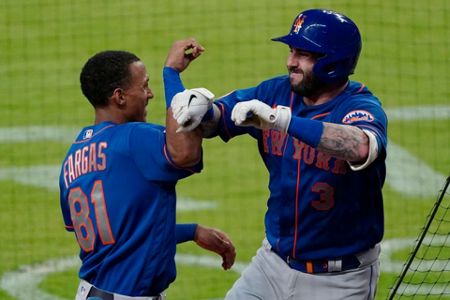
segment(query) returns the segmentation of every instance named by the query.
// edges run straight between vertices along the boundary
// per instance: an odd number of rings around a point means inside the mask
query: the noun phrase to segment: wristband
[[[288,133],[304,142],[309,145],[316,149],[320,141],[323,131],[323,122],[316,120],[312,120],[304,118],[298,117],[292,117],[288,130]]]
[[[163,77],[165,93],[166,107],[167,108],[169,108],[171,104],[174,95],[185,90],[184,86],[181,80],[180,75],[178,71],[170,67],[164,67],[163,72]]]
[[[182,243],[188,241],[194,240],[196,231],[197,229],[197,224],[176,224],[175,236],[176,238],[176,243]]]
[[[211,121],[209,120],[213,119],[214,115],[214,109],[212,105],[211,106],[210,110],[209,108],[208,110],[203,117],[201,121],[204,122]]]

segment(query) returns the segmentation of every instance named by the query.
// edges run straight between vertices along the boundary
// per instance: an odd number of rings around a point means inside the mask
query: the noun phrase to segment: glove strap
[[[276,115],[275,113],[276,119],[275,117],[273,128],[282,132],[285,133],[288,131],[289,125],[291,121],[291,110],[289,107],[285,106],[278,105],[275,109],[276,109]]]
[[[213,120],[214,114],[214,109],[212,105],[211,107],[205,114],[202,119],[202,122],[206,122],[211,120],[212,118]]]

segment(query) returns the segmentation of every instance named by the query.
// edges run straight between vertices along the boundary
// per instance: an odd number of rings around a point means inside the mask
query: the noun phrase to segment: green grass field
[[[352,0],[318,1],[186,0],[182,2],[171,0],[96,0],[61,1],[47,0],[2,0],[0,6],[0,197],[0,300],[40,299],[51,300],[73,299],[78,284],[76,264],[61,266],[56,262],[73,257],[79,252],[73,235],[64,230],[59,205],[57,171],[76,130],[93,122],[93,111],[79,90],[78,76],[83,63],[94,53],[106,49],[122,49],[134,52],[146,63],[155,97],[149,106],[148,122],[164,124],[164,103],[161,72],[167,51],[174,40],[193,36],[205,46],[206,52],[182,76],[187,87],[206,86],[218,96],[237,88],[252,86],[269,77],[285,73],[288,49],[283,45],[271,42],[270,38],[287,33],[294,17],[299,11],[312,7],[330,8],[347,14],[358,24],[363,36],[363,48],[358,67],[352,79],[364,82],[381,100],[388,113],[390,148],[388,163],[388,178],[384,189],[385,203],[385,245],[399,245],[401,240],[407,239],[406,244],[389,252],[390,258],[383,260],[377,299],[385,299],[421,229],[443,183],[450,171],[449,12],[449,0],[396,0],[390,1]],[[228,233],[236,245],[238,267],[248,263],[264,237],[263,219],[266,207],[268,176],[258,155],[255,141],[248,137],[240,137],[226,144],[219,140],[205,140],[204,145],[204,172],[179,183],[178,194],[181,198],[212,205],[202,209],[179,209],[178,222],[196,222],[220,228]],[[188,243],[179,246],[178,277],[167,291],[168,299],[222,299],[239,275],[238,269],[225,272],[207,263],[189,261],[188,257],[206,257],[215,262],[216,257]],[[449,274],[444,272],[441,278],[449,285]]]

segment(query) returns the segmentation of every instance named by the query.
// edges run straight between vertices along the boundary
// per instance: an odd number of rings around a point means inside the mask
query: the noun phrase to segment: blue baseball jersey
[[[108,122],[104,122],[97,125],[84,128],[70,148],[63,162],[60,177],[60,202],[66,229],[75,232],[80,248],[80,256],[82,263],[78,276],[101,289],[130,296],[158,295],[175,279],[176,273],[174,258],[176,245],[176,199],[175,186],[178,180],[200,171],[202,167],[202,162],[190,169],[180,169],[173,164],[166,148],[164,127],[146,123],[127,123],[118,125]]]
[[[338,258],[365,250],[373,246],[382,239],[384,228],[382,190],[385,178],[386,139],[387,119],[379,101],[364,85],[351,81],[342,93],[328,102],[320,105],[310,106],[305,105],[302,97],[292,92],[288,76],[280,76],[263,82],[255,87],[234,91],[215,102],[218,106],[222,114],[216,134],[226,141],[235,136],[248,133],[257,140],[260,154],[270,175],[269,185],[270,195],[268,200],[265,221],[266,236],[275,251],[281,255],[305,260]],[[258,99],[273,107],[280,105],[291,107],[293,120],[298,117],[332,123],[352,125],[371,132],[376,138],[378,149],[377,159],[364,169],[354,172],[346,162],[317,150],[291,134],[287,134],[274,130],[262,130],[252,127],[238,127],[231,120],[231,111],[238,101]]]

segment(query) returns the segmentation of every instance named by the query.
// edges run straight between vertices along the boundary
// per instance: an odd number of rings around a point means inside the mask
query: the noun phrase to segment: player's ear
[[[116,88],[113,92],[111,98],[111,100],[119,106],[123,106],[125,103],[125,97],[124,90],[121,88]]]

